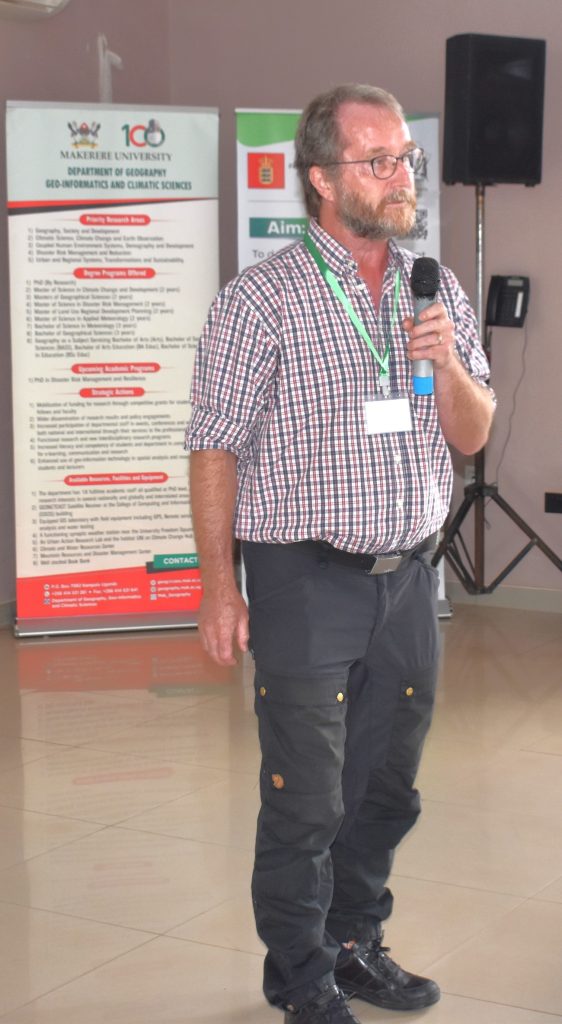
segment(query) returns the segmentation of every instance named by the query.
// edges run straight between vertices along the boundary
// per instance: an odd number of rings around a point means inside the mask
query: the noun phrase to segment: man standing
[[[452,472],[447,443],[468,455],[484,446],[493,416],[493,397],[486,384],[488,369],[469,302],[451,272],[442,267],[438,299],[414,326],[409,278],[414,256],[394,243],[411,231],[415,216],[414,171],[423,155],[411,138],[400,104],[389,94],[372,86],[341,86],[314,99],[301,118],[295,155],[311,220],[306,238],[238,276],[214,301],[199,347],[192,390],[193,412],[186,443],[191,452],[191,501],[203,582],[199,627],[204,648],[219,664],[234,664],[234,648],[252,649],[256,668],[256,707],[262,752],[261,796],[252,891],[258,931],[266,946],[264,990],[270,1003],[285,1008],[287,1024],[343,1024],[355,1021],[344,994],[390,1009],[419,1009],[439,999],[438,985],[399,968],[382,945],[381,923],[392,913],[392,895],[386,885],[395,848],[421,810],[414,781],[432,710],[438,658],[436,574],[429,561],[450,501]],[[434,395],[413,396],[411,360],[433,361]],[[249,612],[235,584],[232,537],[240,538],[247,573]]]

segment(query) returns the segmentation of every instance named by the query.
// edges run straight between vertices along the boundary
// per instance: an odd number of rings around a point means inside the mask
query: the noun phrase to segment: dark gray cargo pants
[[[377,576],[332,561],[319,544],[274,545],[243,542],[250,610],[250,641],[256,664],[256,708],[262,753],[261,786],[262,805],[258,822],[252,891],[258,932],[267,947],[263,990],[271,1004],[300,1006],[333,983],[333,969],[342,941],[372,937],[377,924],[391,914],[392,896],[386,885],[395,847],[416,821],[421,806],[414,782],[432,711],[438,663],[437,573],[429,564],[430,553],[416,555],[395,572]]]

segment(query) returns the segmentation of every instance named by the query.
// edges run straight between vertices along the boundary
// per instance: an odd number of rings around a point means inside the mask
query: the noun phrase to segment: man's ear
[[[332,178],[328,174],[325,168],[316,165],[312,165],[309,170],[309,180],[322,199],[329,201],[333,201],[334,193]]]

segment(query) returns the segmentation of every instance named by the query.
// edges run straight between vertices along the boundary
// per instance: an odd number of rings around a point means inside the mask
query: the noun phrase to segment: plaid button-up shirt
[[[237,538],[258,542],[285,543],[315,538],[352,552],[387,552],[411,548],[439,529],[448,513],[452,483],[451,459],[440,427],[434,396],[413,396],[411,363],[406,356],[407,337],[400,324],[413,310],[409,279],[414,255],[391,241],[378,313],[350,253],[312,221],[311,236],[382,355],[390,337],[390,378],[392,390],[410,395],[413,426],[412,431],[367,435],[365,425],[365,402],[380,394],[379,366],[301,241],[248,269],[224,288],[213,304],[198,347],[192,385],[192,417],[185,436],[187,449],[222,449],[234,452],[238,459],[238,491],[234,527]],[[454,324],[457,355],[475,380],[485,387],[490,369],[479,343],[476,320],[468,300],[450,269],[441,268],[439,298]],[[396,318],[391,330],[395,275],[400,268],[401,284]]]

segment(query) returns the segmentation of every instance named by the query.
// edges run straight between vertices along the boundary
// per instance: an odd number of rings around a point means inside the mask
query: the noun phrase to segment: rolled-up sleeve
[[[274,387],[277,347],[270,325],[266,324],[260,310],[259,297],[239,279],[226,287],[217,297],[212,306],[197,349],[191,388],[192,415],[185,434],[185,448],[189,450],[218,449],[233,451],[242,462],[250,457],[255,438],[267,413]]]
[[[478,325],[477,320],[469,300],[456,278],[447,268],[442,268],[442,279],[441,283],[448,298],[448,303],[455,330],[455,349],[458,357],[474,381],[487,390],[495,403],[496,399],[493,389],[489,386],[490,369],[488,361],[480,343]]]

